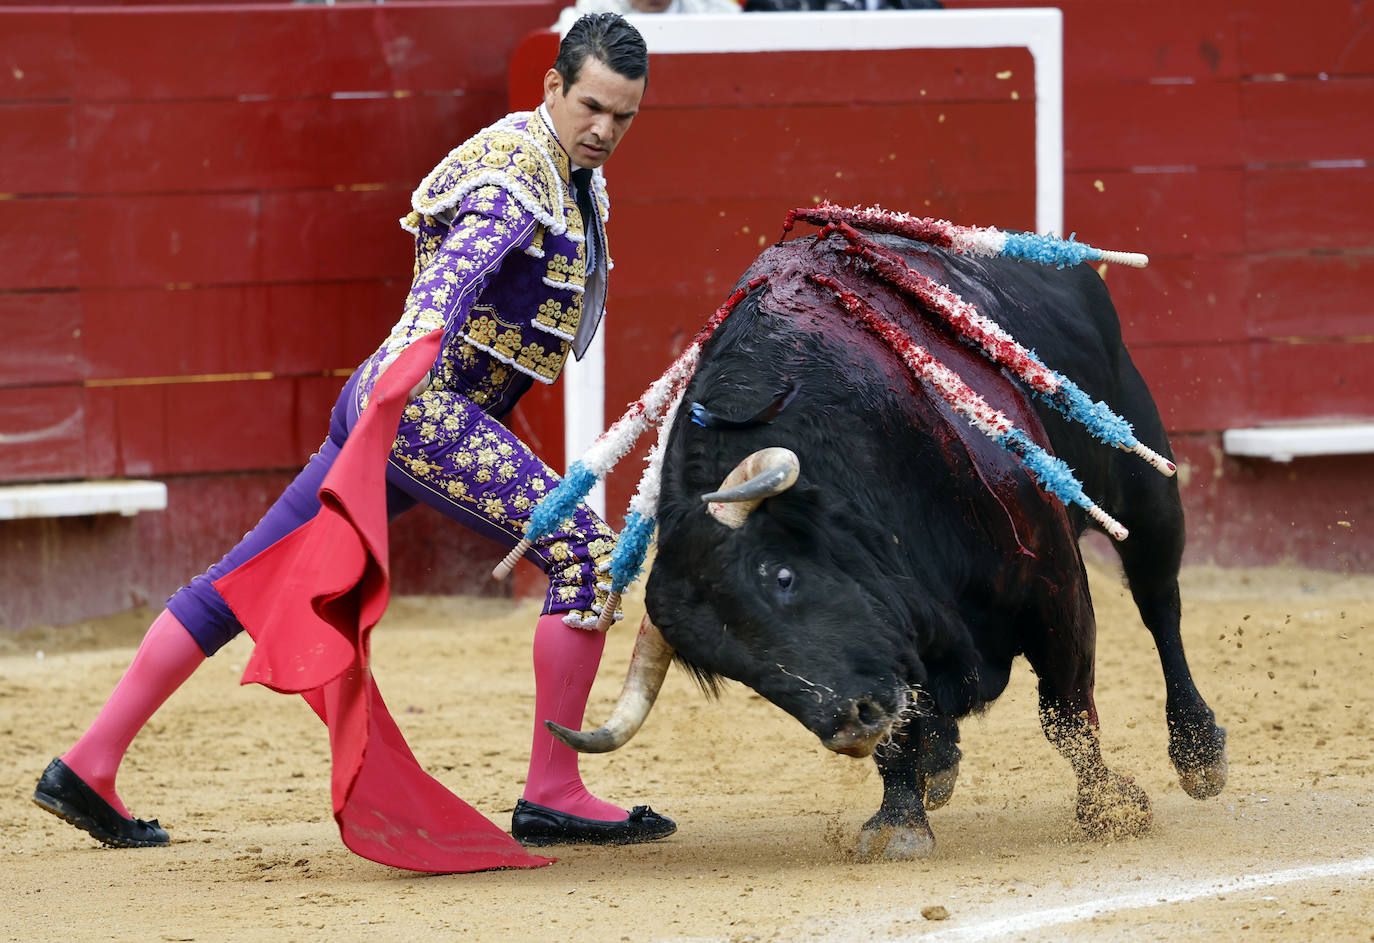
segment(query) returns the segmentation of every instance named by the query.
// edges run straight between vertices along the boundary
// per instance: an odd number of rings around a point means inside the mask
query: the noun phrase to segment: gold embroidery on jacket
[[[585,254],[584,245],[579,245],[577,254],[571,261],[567,255],[555,254],[547,264],[546,277],[549,281],[572,285],[578,288],[584,287],[585,281],[585,265],[583,261]]]
[[[539,306],[532,322],[535,327],[566,340],[575,336],[580,319],[582,295],[574,294],[566,307],[553,299],[546,300]]]
[[[464,337],[470,344],[520,371],[550,383],[557,378],[565,362],[570,345],[565,339],[548,346],[533,342],[524,342],[519,329],[500,320],[492,307],[474,305],[468,320]]]

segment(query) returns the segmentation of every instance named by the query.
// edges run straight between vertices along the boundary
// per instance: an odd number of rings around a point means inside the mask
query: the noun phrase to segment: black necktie
[[[583,220],[584,230],[590,234],[595,228],[592,204],[592,169],[578,169],[572,171],[571,176],[576,204]]]

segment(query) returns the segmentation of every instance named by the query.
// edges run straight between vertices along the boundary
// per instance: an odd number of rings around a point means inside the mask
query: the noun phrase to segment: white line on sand
[[[970,925],[893,938],[894,942],[901,940],[918,940],[922,943],[973,943],[1018,933],[1026,933],[1057,925],[1079,922],[1119,911],[1187,902],[1207,897],[1334,877],[1351,877],[1374,872],[1374,855],[1363,858],[1305,866],[1228,878],[1207,878],[1180,885],[1170,882],[1168,891],[1160,887],[1105,897],[1083,902],[988,919]]]

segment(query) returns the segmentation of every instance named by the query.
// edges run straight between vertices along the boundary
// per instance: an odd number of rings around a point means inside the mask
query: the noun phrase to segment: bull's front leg
[[[959,730],[955,718],[934,715],[915,717],[909,725],[916,728],[919,744],[917,753],[918,785],[925,807],[930,810],[942,808],[951,798],[957,779],[962,752],[958,746]]]
[[[1091,836],[1103,839],[1114,839],[1145,834],[1152,822],[1152,810],[1147,794],[1128,777],[1110,770],[1101,756],[1097,717],[1090,690],[1065,696],[1041,679],[1039,710],[1043,730],[1048,740],[1071,763],[1077,782],[1076,817]]]
[[[884,786],[882,802],[877,813],[866,822],[860,836],[859,851],[860,857],[905,860],[928,857],[934,849],[934,837],[926,814],[927,808],[937,808],[948,802],[955,785],[961,753],[957,745],[959,728],[952,718],[924,716],[914,718],[894,733],[890,741],[880,746],[874,755]]]

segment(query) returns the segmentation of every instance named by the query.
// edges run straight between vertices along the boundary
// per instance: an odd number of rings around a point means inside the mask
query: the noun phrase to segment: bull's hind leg
[[[1077,819],[1093,837],[1114,838],[1143,834],[1151,824],[1152,814],[1148,795],[1128,777],[1112,772],[1104,762],[1100,747],[1097,713],[1093,697],[1095,646],[1095,625],[1085,577],[1081,570],[1075,598],[1060,597],[1067,604],[1058,614],[1062,620],[1055,625],[1043,625],[1025,634],[1028,641],[1025,653],[1039,679],[1039,715],[1046,738],[1070,763],[1077,780]],[[1067,585],[1060,592],[1072,591]]]
[[[1107,839],[1135,836],[1147,832],[1152,822],[1151,806],[1146,793],[1129,778],[1109,769],[1102,758],[1096,714],[1091,695],[1064,697],[1042,678],[1040,686],[1040,718],[1046,737],[1071,764],[1077,781],[1076,817],[1091,836]]]
[[[1227,780],[1226,731],[1217,725],[1214,714],[1197,689],[1188,666],[1180,633],[1181,607],[1178,579],[1184,541],[1183,515],[1175,481],[1122,467],[1118,458],[1117,478],[1123,485],[1122,520],[1130,530],[1130,537],[1116,547],[1139,614],[1155,640],[1164,676],[1170,758],[1179,775],[1180,785],[1191,797],[1202,799],[1218,794]]]
[[[893,734],[892,739],[877,750],[874,757],[885,787],[879,811],[866,822],[860,836],[859,851],[860,857],[902,860],[928,857],[934,847],[934,838],[925,810],[945,805],[953,792],[960,756],[957,725],[953,718],[922,716],[914,718]]]

